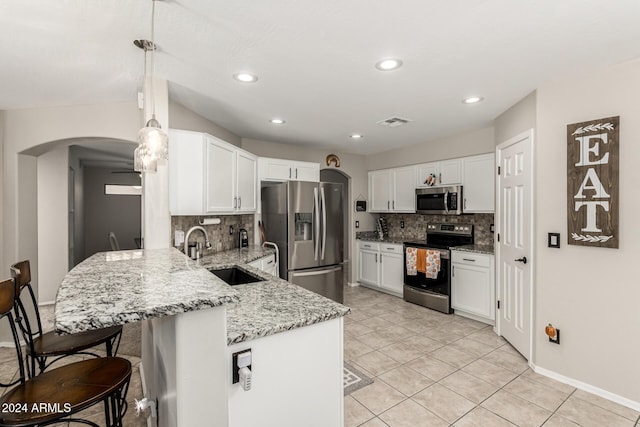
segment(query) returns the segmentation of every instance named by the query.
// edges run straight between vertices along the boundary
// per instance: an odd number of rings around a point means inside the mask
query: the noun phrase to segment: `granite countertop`
[[[494,254],[494,246],[492,245],[470,244],[472,245],[467,245],[451,247],[450,249],[459,251],[479,253],[488,254]]]
[[[55,330],[61,333],[74,333],[191,311],[209,308],[238,301],[237,292],[225,283],[174,248],[161,249],[103,252],[95,254],[79,264],[66,275],[57,293],[55,309]]]
[[[175,249],[109,252],[97,254],[80,264],[67,275],[59,291],[56,306],[56,329],[62,332],[75,332],[212,307],[216,305],[227,303],[227,341],[229,345],[341,317],[351,312],[348,307],[297,286],[246,264],[271,254],[275,250],[252,246],[242,250],[236,249],[206,256],[196,262],[191,260]],[[226,268],[239,264],[246,270],[267,280],[261,282],[231,287],[206,270],[206,268]],[[166,269],[177,269],[163,275],[155,270],[164,268],[157,262],[145,262],[146,258],[155,258],[154,251],[166,251],[172,261],[179,260],[178,266],[172,265]],[[121,261],[130,264],[118,264],[107,261],[105,257],[131,256],[127,254],[136,254],[136,260]],[[145,283],[134,292],[126,291],[141,281]],[[139,302],[127,301],[126,296],[133,294]],[[199,292],[205,293],[204,302],[197,298]],[[153,301],[146,301],[149,290]],[[87,298],[88,291],[93,297]]]
[[[246,264],[275,253],[275,249],[268,247],[267,249],[260,246],[250,245],[249,247],[241,249],[236,249],[225,251],[203,256],[198,262],[199,265],[203,265],[208,267],[212,265],[223,264]]]
[[[406,242],[416,243],[405,237],[399,236],[386,236],[381,240],[376,236],[363,235],[365,236],[358,236],[357,239],[358,240],[376,242],[381,243],[398,244],[402,244]],[[425,242],[420,242],[423,243]]]

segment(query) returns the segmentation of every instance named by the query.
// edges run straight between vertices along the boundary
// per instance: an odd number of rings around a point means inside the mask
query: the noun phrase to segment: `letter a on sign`
[[[619,116],[567,125],[567,196],[568,230],[568,244],[612,248],[618,248],[619,242],[619,208],[620,204],[618,188],[619,184]]]

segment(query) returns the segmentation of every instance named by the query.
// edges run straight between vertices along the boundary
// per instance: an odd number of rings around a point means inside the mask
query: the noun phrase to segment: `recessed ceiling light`
[[[270,120],[270,122],[273,124],[278,124],[278,125],[286,123],[285,122],[285,120],[277,118],[275,118]]]
[[[384,59],[377,62],[375,65],[376,68],[382,71],[389,71],[394,70],[398,68],[402,65],[402,61],[400,59],[388,58],[389,59]]]
[[[234,79],[241,82],[246,83],[252,83],[257,81],[258,77],[252,74],[246,73],[238,73],[233,75]]]
[[[361,134],[360,134],[355,133],[350,135],[350,138],[355,139],[362,139],[364,136]]]
[[[463,100],[463,103],[468,104],[472,104],[477,103],[483,100],[483,98],[478,96],[470,96],[472,97],[468,97]]]

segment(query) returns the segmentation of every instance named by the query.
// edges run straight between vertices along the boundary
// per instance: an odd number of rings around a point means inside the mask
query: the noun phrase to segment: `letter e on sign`
[[[567,202],[568,224],[568,244],[612,248],[619,248],[619,223],[619,116],[606,118],[567,125]]]

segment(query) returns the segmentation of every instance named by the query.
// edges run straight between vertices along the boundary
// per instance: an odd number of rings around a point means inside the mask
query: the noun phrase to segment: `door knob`
[[[523,257],[513,260],[517,262],[523,262],[521,263],[525,264],[527,263],[527,259],[526,257]]]

